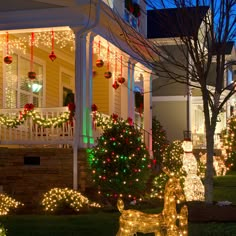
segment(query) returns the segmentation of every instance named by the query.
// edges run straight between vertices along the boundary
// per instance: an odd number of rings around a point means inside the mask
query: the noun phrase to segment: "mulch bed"
[[[216,204],[209,204],[201,202],[194,203],[192,202],[193,203],[188,203],[189,222],[236,222],[236,205],[230,205],[220,206]]]

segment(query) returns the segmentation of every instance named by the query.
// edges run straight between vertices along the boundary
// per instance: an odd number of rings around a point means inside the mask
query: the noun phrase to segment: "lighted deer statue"
[[[185,197],[178,178],[171,176],[168,172],[169,179],[165,186],[164,199],[164,207],[162,212],[158,214],[149,214],[136,210],[124,210],[124,202],[120,199],[118,199],[117,206],[121,214],[119,221],[120,225],[117,236],[132,236],[138,232],[143,233],[155,233],[155,236],[184,236],[188,235],[188,209],[186,205],[182,206],[179,214],[177,214],[176,206],[180,201],[184,201]]]

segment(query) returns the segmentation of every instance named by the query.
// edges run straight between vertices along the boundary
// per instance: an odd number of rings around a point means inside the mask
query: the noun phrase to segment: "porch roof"
[[[62,5],[53,3],[53,4],[48,3],[39,1],[31,0],[17,0],[19,1],[12,0],[8,0],[6,1],[2,1],[1,4],[0,12],[4,12],[17,11],[24,10],[41,9],[45,9],[59,7],[63,7]]]

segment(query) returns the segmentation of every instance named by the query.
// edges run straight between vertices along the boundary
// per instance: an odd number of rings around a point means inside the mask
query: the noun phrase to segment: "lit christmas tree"
[[[182,145],[182,141],[176,140],[169,144],[164,153],[163,154],[163,160],[161,166],[162,170],[165,166],[173,175],[178,176],[182,184],[186,173],[183,171],[182,167],[183,163],[182,160],[184,151],[183,150]],[[166,183],[169,178],[167,174],[166,173],[162,171],[158,176],[154,178],[153,182],[153,186],[151,194],[151,197],[156,197],[163,198],[164,194],[164,190]]]
[[[93,112],[93,119],[97,127],[101,127],[103,130],[103,134],[98,138],[96,146],[89,150],[89,161],[92,172],[92,177],[99,189],[102,195],[108,197],[122,197],[135,199],[141,195],[145,189],[147,180],[148,180],[151,171],[150,166],[150,160],[149,153],[142,139],[141,131],[134,127],[133,122],[131,118],[124,120],[120,118],[115,114],[109,117],[104,117],[94,109]]]
[[[166,132],[163,128],[161,124],[156,118],[157,117],[153,117],[152,122],[152,141],[153,155],[154,161],[158,168],[159,168],[162,162],[163,154],[165,150],[165,149],[168,145],[168,143],[169,143],[167,139]]]
[[[222,136],[223,148],[226,151],[225,164],[228,170],[230,169],[232,170],[236,170],[236,117],[234,116],[227,121],[227,127],[226,129],[222,131]]]

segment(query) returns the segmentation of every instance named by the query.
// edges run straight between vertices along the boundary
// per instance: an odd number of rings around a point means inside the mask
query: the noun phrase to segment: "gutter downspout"
[[[80,136],[82,132],[83,119],[79,119],[79,117],[82,117],[84,108],[80,104],[83,104],[83,100],[87,98],[84,97],[80,95],[83,94],[84,85],[83,70],[83,63],[86,59],[79,50],[82,38],[83,38],[86,33],[90,31],[97,26],[98,23],[100,19],[100,8],[101,0],[97,0],[96,13],[95,19],[93,24],[87,27],[85,27],[77,31],[77,29],[73,30],[75,34],[75,46],[76,44],[75,51],[75,104],[76,108],[75,113],[75,127],[74,131],[73,150],[73,189],[76,190],[78,189],[78,151],[80,140]],[[82,99],[82,103],[81,102]]]

